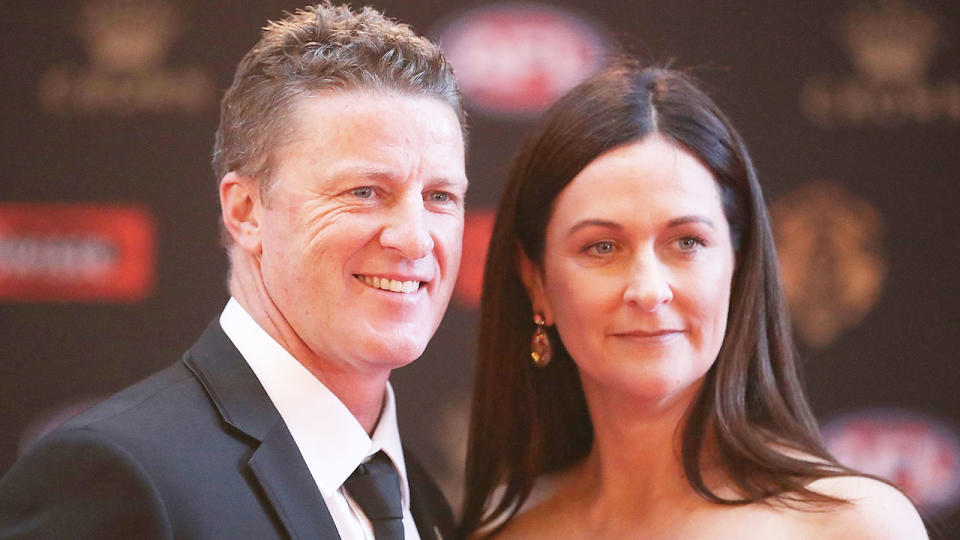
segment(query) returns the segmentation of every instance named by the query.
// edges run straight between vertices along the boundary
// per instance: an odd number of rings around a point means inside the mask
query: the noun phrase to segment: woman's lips
[[[614,337],[630,339],[641,341],[658,342],[663,342],[668,341],[682,334],[684,331],[677,329],[661,329],[659,330],[635,330],[611,333],[610,335]]]

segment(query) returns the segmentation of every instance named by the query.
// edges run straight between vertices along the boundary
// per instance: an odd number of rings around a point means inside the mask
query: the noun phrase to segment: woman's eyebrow
[[[674,227],[690,223],[702,223],[712,228],[717,228],[711,219],[701,215],[688,215],[675,218],[667,222],[667,227]]]
[[[568,235],[573,234],[579,230],[591,226],[598,226],[618,230],[622,229],[622,225],[614,221],[599,219],[586,219],[578,222],[568,230]]]
[[[602,219],[585,219],[578,222],[568,230],[568,235],[573,234],[581,229],[592,226],[596,226],[618,230],[622,230],[622,225],[614,221]],[[712,228],[716,228],[714,221],[705,216],[693,214],[674,218],[667,222],[667,227],[675,227],[690,223],[702,223]]]

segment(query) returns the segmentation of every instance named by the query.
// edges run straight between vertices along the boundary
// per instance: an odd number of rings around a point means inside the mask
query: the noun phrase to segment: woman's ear
[[[260,196],[260,187],[253,179],[240,175],[235,172],[230,172],[222,178],[219,188],[222,218],[226,229],[236,244],[246,251],[254,255],[259,255],[262,248],[261,239],[260,221],[262,210],[262,202]]]
[[[520,268],[520,274],[529,298],[533,307],[534,313],[542,315],[547,326],[552,326],[554,322],[552,311],[549,301],[544,291],[543,280],[543,274],[540,268],[528,258],[521,247],[517,246],[516,250]],[[535,314],[531,313],[531,317]]]

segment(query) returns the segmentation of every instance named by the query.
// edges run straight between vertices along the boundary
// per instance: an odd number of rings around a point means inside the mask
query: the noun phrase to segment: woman
[[[895,488],[842,467],[824,449],[800,383],[777,275],[777,263],[766,209],[752,164],[740,137],[718,107],[682,73],[621,64],[581,84],[550,108],[515,160],[497,216],[485,271],[478,364],[468,458],[462,532],[509,538],[926,538],[917,512]],[[538,478],[553,477],[553,493],[530,509],[524,507]]]

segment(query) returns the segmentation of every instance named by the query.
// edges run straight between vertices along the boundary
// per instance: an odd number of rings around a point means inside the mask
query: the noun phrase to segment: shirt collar
[[[322,383],[263,329],[256,322],[235,298],[231,297],[219,318],[224,331],[250,366],[286,424],[300,451],[315,482],[325,499],[337,491],[358,465],[382,449],[392,461],[400,476],[402,503],[405,509],[409,509],[409,489],[396,416],[395,398],[391,385],[387,382],[382,411],[372,436],[368,436],[364,429],[341,401]]]

